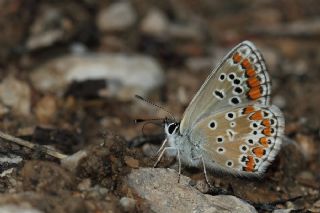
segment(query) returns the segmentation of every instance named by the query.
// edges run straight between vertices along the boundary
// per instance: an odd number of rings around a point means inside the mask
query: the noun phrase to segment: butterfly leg
[[[203,156],[198,157],[192,159],[194,160],[196,160],[200,159],[202,163],[203,169],[204,174],[206,182],[210,188],[214,188],[213,187],[210,183],[207,175],[206,168]]]
[[[161,151],[161,149],[162,151],[165,146],[168,140],[167,137],[162,143],[160,148],[159,149],[156,154],[157,156]]]
[[[154,167],[156,167],[160,161],[163,156],[165,152],[165,151],[170,150],[176,150],[176,148],[174,147],[165,147],[161,152],[157,160],[154,165]]]
[[[200,157],[203,165],[203,169],[205,177],[205,179],[209,187],[209,188],[213,188],[213,187],[210,183],[207,175],[206,168],[203,156]]]
[[[180,155],[180,151],[181,150],[177,149],[177,153],[178,163],[178,184],[180,182],[181,170],[181,162]]]

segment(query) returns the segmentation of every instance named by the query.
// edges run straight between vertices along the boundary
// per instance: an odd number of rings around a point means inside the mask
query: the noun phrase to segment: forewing
[[[193,99],[185,111],[181,124],[180,130],[182,134],[188,134],[187,131],[190,131],[195,123],[204,117],[214,112],[226,107],[232,107],[255,102],[265,105],[269,105],[269,98],[271,91],[271,87],[269,82],[269,78],[264,61],[261,55],[253,44],[248,41],[244,41],[231,50],[225,57],[219,65],[214,69]]]
[[[192,141],[199,144],[199,148],[208,168],[224,170],[229,173],[246,176],[251,175],[258,175],[263,173],[279,151],[284,129],[284,119],[280,110],[274,106],[267,106],[259,104],[250,105],[235,107],[228,110],[221,111],[200,120],[193,129],[190,135]]]

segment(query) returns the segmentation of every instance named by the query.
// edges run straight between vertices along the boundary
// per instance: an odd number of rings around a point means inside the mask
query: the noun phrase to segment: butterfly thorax
[[[178,122],[166,122],[165,125],[165,131],[170,147],[171,147],[175,148],[178,153],[179,151],[179,156],[181,160],[181,161],[190,166],[196,166],[198,165],[200,161],[199,162],[200,149],[199,149],[195,146],[187,135],[182,135],[180,132],[180,123]],[[192,145],[189,144],[192,143]]]

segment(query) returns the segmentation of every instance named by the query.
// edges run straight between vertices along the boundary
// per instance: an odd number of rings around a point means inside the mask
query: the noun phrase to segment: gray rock
[[[80,55],[68,55],[50,61],[34,70],[31,74],[31,81],[36,88],[41,91],[50,92],[62,95],[67,87],[72,81],[98,80],[105,79],[107,82],[107,88],[98,93],[102,97],[116,97],[121,100],[131,100],[135,93],[145,96],[149,93],[163,84],[164,80],[164,74],[159,64],[152,58],[141,55],[131,55],[131,56],[120,54],[95,54]]]
[[[136,21],[137,17],[137,15],[134,9],[129,2],[115,2],[107,8],[101,10],[97,17],[97,24],[100,30],[103,31],[122,31],[133,25]]]
[[[252,212],[256,212],[254,207],[236,197],[228,195],[222,195],[214,196],[203,194],[193,187],[189,185],[190,178],[183,176],[180,179],[180,183],[177,183],[178,179],[178,175],[175,170],[158,168],[154,169],[150,168],[143,168],[136,170],[134,170],[128,175],[127,180],[129,186],[142,198],[143,198],[152,211],[159,213],[166,212],[209,212],[241,212],[245,213]]]

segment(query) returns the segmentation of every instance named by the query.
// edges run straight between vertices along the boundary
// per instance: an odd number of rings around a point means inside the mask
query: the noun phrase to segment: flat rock
[[[178,175],[176,171],[171,169],[154,168],[142,168],[137,170],[134,170],[128,175],[127,180],[128,185],[136,192],[138,196],[144,199],[151,211],[159,213],[166,212],[234,212],[256,212],[255,208],[244,201],[234,196],[228,195],[222,195],[214,196],[203,194],[195,188],[190,185],[189,183],[191,179],[182,175],[178,184]]]
[[[103,97],[116,97],[121,100],[129,100],[136,94],[144,96],[164,83],[164,74],[159,64],[153,58],[142,55],[107,54],[102,53],[98,54],[90,54],[80,55],[69,55],[54,59],[44,64],[33,71],[30,76],[33,84],[38,90],[45,92],[50,92],[62,95],[70,84],[75,81],[80,82],[91,80],[105,80],[107,87],[98,94]]]

